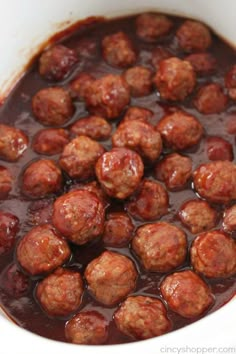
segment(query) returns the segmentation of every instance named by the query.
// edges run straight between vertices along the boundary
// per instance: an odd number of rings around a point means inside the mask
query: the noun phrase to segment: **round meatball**
[[[63,79],[68,75],[75,64],[78,60],[77,53],[73,50],[68,48],[61,44],[57,44],[47,50],[43,52],[39,59],[39,72],[42,77],[48,80],[59,81]]]
[[[77,310],[81,304],[81,300],[83,292],[83,282],[80,273],[68,269],[58,268],[58,269],[38,283],[36,290],[36,297],[39,303],[46,313],[51,316],[67,316]]]
[[[178,41],[179,45],[184,51],[188,52],[197,51],[199,52],[204,51],[211,46],[212,41],[211,34],[208,28],[203,24],[199,22],[191,20],[186,20],[180,27],[177,32],[176,34]]]
[[[58,192],[62,186],[62,175],[61,171],[53,160],[42,159],[33,162],[26,168],[23,174],[22,181],[22,190],[23,194],[30,198],[42,198],[50,194]]]
[[[229,232],[236,231],[236,205],[233,205],[233,206],[225,210],[223,220],[223,227],[225,231]]]
[[[178,110],[163,117],[158,123],[156,127],[160,133],[165,146],[172,149],[177,150],[183,150],[192,147],[197,144],[198,144],[203,134],[203,128],[202,126],[195,117],[190,115],[182,111]]]
[[[176,57],[172,57],[167,59],[163,60],[159,63],[159,69],[154,77],[154,83],[159,91],[162,99],[174,101],[183,101],[193,90],[195,86],[196,82],[196,75],[194,70],[192,66],[188,61],[180,59]]]
[[[207,84],[201,87],[198,91],[196,96],[194,100],[194,104],[198,111],[204,114],[210,114],[219,113],[225,110],[226,106],[227,106],[228,100],[227,96],[225,95],[221,86],[217,83],[210,83],[212,84]]]
[[[91,115],[80,119],[74,123],[70,129],[70,132],[75,135],[84,135],[89,137],[95,140],[105,140],[109,138],[110,137],[112,128],[110,124],[103,118],[99,116],[95,116]]]
[[[216,210],[211,207],[206,201],[198,200],[190,200],[183,204],[179,212],[179,216],[181,221],[185,226],[189,228],[192,234],[196,234],[205,231],[209,230],[215,227],[217,219],[217,214]]]
[[[98,180],[102,187],[109,196],[114,197],[120,199],[124,199],[131,195],[136,189],[141,181],[143,175],[144,169],[143,163],[141,157],[135,152],[131,150],[123,148],[114,148],[108,152],[104,153],[99,159],[96,164],[95,170]]]
[[[87,73],[83,72],[78,75],[75,78],[71,83],[70,81],[70,91],[72,96],[80,100],[84,100],[88,93],[91,83],[96,79],[91,75]]]
[[[130,106],[127,110],[124,116],[123,121],[140,120],[141,120],[149,124],[154,114],[153,113],[151,110],[141,107]]]
[[[168,155],[158,163],[155,169],[155,174],[157,179],[164,182],[168,189],[173,190],[179,189],[184,187],[190,178],[192,174],[192,162],[191,158],[181,155],[177,153],[173,153]]]
[[[126,204],[126,207],[129,213],[136,219],[149,221],[151,220],[160,219],[163,215],[167,214],[168,210],[169,199],[168,194],[164,188],[160,183],[146,179],[144,179],[137,191],[130,199]]]
[[[104,226],[103,241],[106,246],[117,247],[122,247],[125,245],[127,245],[132,238],[134,229],[134,226],[130,218],[127,213],[121,212],[112,212],[107,215],[107,219],[105,222]]]
[[[225,85],[228,90],[228,93],[231,99],[236,100],[236,65],[235,65],[226,73],[225,78]]]
[[[87,344],[94,345],[103,344],[107,341],[108,337],[108,322],[99,312],[95,311],[84,311],[79,313],[67,322],[65,328],[65,336],[68,341],[75,344]]]
[[[35,152],[39,154],[49,155],[53,155],[61,153],[65,145],[69,143],[69,133],[64,129],[56,129],[53,128],[49,129],[44,129],[39,131],[35,136],[33,140],[32,147]]]
[[[167,35],[171,30],[173,26],[173,23],[166,15],[153,13],[146,13],[139,15],[136,19],[136,32],[138,37],[143,40],[147,42],[152,42],[157,40],[161,37]]]
[[[186,318],[192,318],[197,317],[203,314],[213,303],[214,299],[210,289],[206,283],[196,274],[193,271],[187,270],[178,272],[168,275],[161,284],[161,292],[168,305],[173,311]]]
[[[166,309],[164,305],[160,299],[154,298],[146,296],[129,296],[121,305],[119,309],[115,313],[114,318],[116,325],[121,332],[133,338],[138,340],[142,339],[146,339],[158,336],[168,332],[172,326],[171,322],[168,318]]]
[[[2,166],[0,166],[0,200],[3,199],[7,198],[12,188],[13,180],[13,178],[10,172],[6,167]]]
[[[102,203],[95,194],[86,190],[76,190],[65,194],[56,199],[54,204],[52,220],[54,225],[58,231],[68,239],[76,244],[80,245],[84,244],[102,234],[104,225],[104,207]]]
[[[159,69],[159,65],[162,60],[167,59],[173,56],[171,52],[165,48],[161,46],[157,46],[152,52],[152,57],[151,61],[154,68],[157,70]]]
[[[132,43],[128,36],[123,32],[116,32],[118,33],[111,34],[104,37],[102,41],[102,52],[104,60],[110,65],[113,66],[123,68],[128,67],[134,64],[137,60],[137,56]]]
[[[202,197],[212,202],[217,203],[226,204],[235,199],[236,199],[236,165],[231,162],[227,161],[216,161],[200,165],[194,172],[193,175],[194,186],[198,194]]]
[[[130,88],[130,90],[131,96],[136,97],[140,97],[148,95],[152,92],[152,78],[153,74],[151,70],[145,67],[141,66],[135,66],[133,67],[128,69],[124,72],[123,76],[128,84]]]
[[[20,130],[10,126],[4,124],[0,124],[0,159],[2,159],[10,162],[14,162],[16,161],[22,156],[28,145],[28,137]]]
[[[171,224],[164,222],[157,222],[159,223],[147,224],[138,228],[132,242],[132,248],[138,256],[145,269],[149,271],[160,272],[168,272],[178,267],[183,264],[186,258],[187,250],[187,242],[185,233],[179,228]]]
[[[93,140],[86,136],[81,135],[75,138],[68,143],[64,148],[60,158],[59,163],[61,167],[71,178],[75,178],[83,180],[93,177],[95,173],[94,168],[95,164],[99,158],[105,151],[102,145]]]
[[[222,161],[226,160],[231,161],[234,159],[233,148],[231,144],[227,141],[224,139],[220,137],[208,137],[206,141],[206,149],[207,155],[209,160],[213,161],[222,160]]]
[[[21,239],[17,247],[17,259],[23,269],[31,275],[37,275],[46,273],[50,272],[60,266],[68,260],[71,254],[69,247],[66,241],[58,235],[50,224],[44,224],[33,228]]]
[[[215,230],[213,231],[209,231],[201,234],[194,240],[190,251],[191,253],[191,262],[195,270],[210,278],[225,278],[235,274],[236,270],[236,244],[235,240],[228,235],[219,230]]]
[[[77,184],[71,186],[70,191],[77,190],[86,190],[95,194],[97,198],[98,198],[105,208],[109,206],[110,204],[110,199],[106,194],[97,181],[94,181],[84,184],[81,183]]]
[[[189,61],[197,74],[204,75],[210,74],[215,71],[216,67],[216,59],[209,53],[204,52],[202,53],[197,53],[191,54],[186,57],[185,58],[186,61]]]
[[[59,126],[64,124],[70,119],[73,114],[75,109],[70,96],[66,90],[61,87],[50,87],[42,89],[35,94],[32,100],[32,107],[33,113],[39,122],[44,125]]]
[[[0,210],[0,255],[1,255],[9,251],[13,246],[15,242],[15,238],[17,233],[19,230],[19,219],[14,215],[8,212],[7,212]]]
[[[137,272],[135,267],[132,261],[127,257],[114,252],[108,251],[104,251],[100,256],[89,263],[85,271],[85,277],[88,284],[88,288],[97,300],[107,306],[112,306],[119,302],[135,289],[137,276]]]

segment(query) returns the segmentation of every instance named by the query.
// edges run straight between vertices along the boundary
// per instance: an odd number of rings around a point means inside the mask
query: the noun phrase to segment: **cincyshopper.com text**
[[[185,354],[183,353],[190,354],[211,354],[209,353],[216,354],[236,354],[236,346],[234,347],[191,347],[187,346],[179,347],[171,347],[165,346],[160,349],[160,352],[164,354]]]

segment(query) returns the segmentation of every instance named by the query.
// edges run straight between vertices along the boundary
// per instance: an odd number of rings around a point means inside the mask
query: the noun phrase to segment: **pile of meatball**
[[[206,280],[211,278],[228,278],[236,273],[236,244],[232,234],[236,228],[236,167],[231,144],[219,137],[207,139],[208,162],[200,165],[193,170],[192,159],[185,154],[185,150],[197,146],[204,134],[204,128],[196,117],[178,108],[179,103],[195,92],[193,101],[196,108],[203,116],[224,111],[229,100],[236,100],[236,64],[225,75],[224,87],[214,82],[203,85],[195,91],[197,77],[215,70],[215,58],[207,52],[212,42],[211,32],[202,23],[186,19],[178,28],[176,34],[177,43],[185,54],[184,58],[173,57],[169,51],[158,45],[152,54],[153,69],[136,65],[138,54],[129,36],[122,31],[109,34],[102,39],[101,50],[104,61],[112,67],[122,69],[122,74],[109,74],[96,78],[86,72],[79,72],[66,88],[59,84],[72,73],[79,59],[78,53],[61,44],[56,44],[42,53],[39,59],[39,73],[47,85],[32,97],[32,111],[35,119],[45,127],[34,136],[31,147],[24,132],[12,126],[0,124],[0,159],[13,163],[18,161],[27,149],[32,149],[40,156],[22,169],[21,195],[28,200],[52,199],[51,216],[47,222],[33,226],[29,232],[16,242],[20,222],[17,217],[3,210],[0,211],[0,253],[5,253],[16,246],[16,255],[21,271],[31,277],[40,276],[35,292],[35,300],[48,316],[68,319],[65,326],[65,337],[70,342],[81,344],[101,344],[107,341],[109,329],[108,320],[98,311],[86,311],[80,306],[85,291],[89,292],[97,301],[107,307],[119,305],[114,314],[114,321],[119,331],[136,340],[151,338],[170,331],[173,325],[168,315],[168,308],[185,318],[199,318],[214,304],[214,297]],[[145,13],[136,17],[136,34],[140,41],[155,42],[171,33],[173,26],[171,18],[161,14]],[[71,254],[71,244],[79,246],[92,242],[100,237],[106,246],[118,249],[106,250],[87,265],[84,275],[67,267]],[[119,252],[119,247],[129,247],[144,270],[164,274],[157,296],[136,295],[135,290],[139,274],[136,266],[132,260]],[[172,112],[162,117],[157,124],[153,124],[153,112],[144,107],[130,106],[130,98],[147,96],[154,91],[164,103],[176,105]],[[173,192],[188,188],[191,183],[196,193],[195,198],[184,203],[177,214],[182,227],[161,220],[169,211],[169,191]],[[7,167],[0,166],[0,196],[2,200],[9,197],[15,181]],[[74,101],[83,101],[89,115],[69,124],[75,110]],[[123,211],[109,212],[109,206],[118,202],[123,204]],[[74,181],[70,190],[64,192],[64,176]],[[195,237],[188,251],[187,228]],[[111,149],[107,151],[101,142],[111,138]],[[178,270],[186,261],[190,256],[190,267]],[[222,229],[216,229],[219,217],[223,218]],[[153,175],[149,178],[144,172],[151,167]],[[110,123],[117,118],[117,125],[114,132]],[[216,206],[220,206],[223,211],[221,216]],[[49,158],[59,154],[58,160]],[[134,227],[135,219],[140,226]]]

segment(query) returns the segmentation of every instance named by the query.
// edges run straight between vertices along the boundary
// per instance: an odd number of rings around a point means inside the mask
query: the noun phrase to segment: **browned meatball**
[[[196,82],[196,75],[194,70],[192,66],[188,61],[180,59],[176,57],[173,57],[163,60],[159,63],[159,69],[156,74],[153,81],[160,93],[161,98],[166,100],[177,101],[183,101],[193,90],[195,86]]]
[[[233,148],[231,144],[227,141],[224,139],[220,137],[208,137],[206,141],[206,149],[207,155],[209,160],[213,161],[222,160],[226,160],[231,161],[234,159]]]
[[[223,111],[226,107],[228,102],[228,98],[227,97],[224,93],[222,87],[217,83],[210,83],[212,84],[207,84],[201,87],[198,91],[196,96],[194,100],[194,104],[198,111],[204,114],[210,114],[219,113]]]
[[[236,230],[236,205],[233,205],[233,206],[225,210],[223,220],[223,227],[227,232],[231,232]]]
[[[66,90],[61,87],[49,87],[51,88],[46,88],[39,91],[35,94],[32,100],[32,107],[33,113],[39,122],[44,125],[59,126],[64,124],[70,119],[73,114],[75,109],[70,96]]]
[[[192,174],[192,161],[189,157],[181,155],[177,153],[173,153],[168,155],[157,164],[155,171],[156,178],[164,182],[167,188],[171,190],[179,189],[184,187],[190,178]]]
[[[217,219],[217,214],[216,210],[211,207],[206,201],[198,200],[189,200],[183,204],[179,212],[179,216],[181,221],[184,225],[190,229],[191,233],[196,234],[205,231],[209,230],[215,227]]]
[[[84,184],[81,183],[77,184],[71,186],[70,191],[77,190],[86,190],[95,194],[99,200],[100,200],[104,207],[108,207],[110,204],[110,199],[101,187],[97,181],[94,181]]]
[[[202,53],[197,53],[191,54],[186,57],[185,56],[185,60],[190,62],[194,69],[197,74],[206,75],[211,73],[215,71],[216,67],[216,59],[209,53],[204,52]]]
[[[157,129],[160,133],[164,143],[166,147],[171,148],[175,150],[183,150],[192,147],[197,144],[200,140],[203,134],[203,128],[196,118],[183,111],[178,110],[165,116],[159,121],[157,125]]]
[[[198,51],[204,51],[208,48],[209,48],[212,42],[211,34],[208,28],[203,24],[199,22],[190,20],[186,20],[180,27],[177,32],[176,34],[178,41],[179,44],[182,49],[187,52]]]
[[[123,247],[123,246],[128,244],[132,237],[133,236],[134,226],[130,218],[127,213],[121,212],[113,212],[109,214],[108,213],[104,226],[103,241],[105,245],[115,247]]]
[[[176,268],[183,264],[185,260],[187,252],[187,242],[185,233],[180,228],[165,222],[157,222],[159,223],[147,224],[138,228],[132,242],[132,248],[141,260],[141,262],[146,270],[158,272],[167,272]]]
[[[74,65],[78,60],[77,53],[73,50],[68,48],[63,45],[58,44],[50,48],[41,54],[39,61],[39,72],[41,76],[48,80],[59,81],[65,78],[71,71]]]
[[[171,52],[165,48],[160,46],[157,46],[152,52],[152,57],[151,61],[153,66],[155,69],[159,69],[159,64],[162,60],[167,59],[173,56]]]
[[[65,328],[65,336],[68,341],[75,344],[87,344],[94,345],[103,344],[107,341],[108,337],[108,322],[99,312],[95,311],[84,311],[79,313],[67,322]]]
[[[225,78],[225,85],[228,90],[228,93],[231,99],[236,100],[236,65],[235,65],[226,73]]]
[[[95,140],[105,140],[109,138],[110,137],[112,128],[110,124],[103,118],[99,116],[95,116],[91,115],[80,119],[74,123],[70,129],[70,132],[75,135],[84,135],[89,137]]]
[[[198,275],[193,272],[189,270],[185,270],[180,272],[174,273],[167,276],[164,280],[161,285],[161,292],[169,307],[175,312],[184,317],[189,318],[197,317],[201,315],[212,305],[213,301],[213,296],[209,287]]]
[[[128,67],[134,64],[137,58],[136,52],[132,43],[128,36],[123,32],[118,32],[113,34],[105,36],[102,41],[102,51],[104,60],[110,65],[117,67],[123,68]]]
[[[139,15],[136,20],[136,32],[139,38],[143,40],[148,42],[152,42],[157,40],[161,37],[165,35],[169,34],[170,30],[172,29],[173,23],[166,15],[160,14],[149,13],[146,13]]]
[[[71,95],[81,100],[84,100],[85,96],[86,97],[90,87],[91,83],[95,80],[93,76],[87,73],[83,72],[76,76],[76,78],[71,82],[70,83],[70,87]]]
[[[95,172],[93,167],[99,158],[105,151],[102,145],[93,140],[86,136],[81,135],[75,138],[68,143],[64,148],[60,158],[59,163],[62,169],[66,171],[71,178],[75,178],[83,180],[94,176]]]
[[[13,246],[15,241],[15,237],[17,233],[19,230],[19,219],[14,215],[8,212],[7,212],[0,210],[0,255],[9,251]]]
[[[26,135],[20,130],[10,126],[4,124],[0,124],[0,159],[2,159],[10,162],[14,162],[18,160],[22,155],[27,148],[28,144],[28,139]]]
[[[127,69],[123,74],[124,77],[130,88],[130,90],[131,96],[136,97],[140,97],[148,95],[152,92],[152,78],[153,74],[151,70],[145,67],[141,66],[134,66],[134,67]]]
[[[227,161],[216,161],[201,165],[194,171],[193,176],[194,186],[198,194],[202,197],[212,202],[226,204],[232,200],[236,199],[236,165],[231,162]]]
[[[210,231],[200,234],[194,241],[191,248],[191,262],[195,270],[210,278],[218,278],[220,277],[225,278],[235,274],[236,270],[236,245],[235,240],[228,235],[219,230],[213,230],[215,231]]]
[[[55,200],[52,220],[54,225],[60,233],[73,242],[80,245],[85,243],[94,239],[102,233],[104,225],[104,206],[94,193],[84,190],[77,190],[64,194]]]
[[[126,204],[126,208],[131,215],[137,219],[144,220],[153,220],[161,218],[163,215],[167,214],[168,210],[169,197],[164,187],[158,182],[145,179],[140,186],[137,191],[130,199]]]
[[[150,123],[152,116],[153,118],[153,113],[151,110],[141,107],[130,106],[127,110],[123,119],[123,121],[140,120],[141,120],[147,123]]]
[[[36,289],[36,297],[39,303],[46,313],[51,316],[67,316],[77,310],[81,304],[81,300],[83,292],[83,283],[82,278],[79,272],[72,271],[68,269],[59,268],[41,281],[38,285]]]
[[[142,178],[144,169],[143,163],[141,157],[135,152],[131,150],[123,148],[114,148],[108,152],[104,153],[99,159],[96,165],[95,170],[98,180],[102,187],[109,196],[114,197],[120,199],[124,199],[131,195],[135,191],[139,184]]]
[[[25,196],[32,198],[42,198],[50,194],[58,192],[62,186],[62,175],[61,171],[53,160],[42,159],[31,163],[25,170],[23,174],[22,183],[22,191]]]
[[[137,276],[137,272],[135,267],[132,261],[127,257],[114,252],[108,251],[104,251],[100,256],[89,263],[85,271],[85,277],[88,283],[88,288],[97,300],[102,303],[106,305],[111,306],[117,303],[127,296],[131,292],[135,289]]]
[[[61,153],[65,145],[68,144],[69,140],[69,132],[64,129],[56,129],[52,128],[50,129],[44,129],[39,131],[35,136],[33,140],[32,146],[33,150],[39,154],[50,155],[58,154]]]
[[[115,313],[114,317],[116,325],[121,332],[135,339],[146,339],[158,336],[168,332],[172,328],[171,322],[168,318],[166,309],[163,303],[159,299],[146,296],[129,296],[121,305],[119,309]]]
[[[7,197],[10,192],[12,188],[13,180],[13,178],[10,172],[6,167],[2,166],[0,166],[0,200],[3,199],[7,198]]]

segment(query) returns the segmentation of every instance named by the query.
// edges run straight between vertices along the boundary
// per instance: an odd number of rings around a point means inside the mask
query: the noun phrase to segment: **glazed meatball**
[[[64,124],[70,119],[73,114],[75,109],[70,96],[66,90],[61,87],[51,87],[42,89],[36,93],[33,97],[32,102],[32,107],[33,113],[36,118],[40,123],[44,125],[59,126]]]
[[[104,60],[110,65],[113,66],[123,68],[128,67],[132,65],[136,62],[137,56],[133,45],[131,41],[127,35],[123,32],[118,32],[113,34],[105,36],[102,41],[102,51]]]
[[[109,214],[108,213],[104,226],[103,241],[106,246],[117,247],[121,247],[128,244],[132,237],[133,236],[134,226],[130,218],[127,213],[121,212],[113,212]]]
[[[146,179],[144,179],[137,191],[130,199],[126,204],[126,207],[129,213],[136,219],[149,221],[152,220],[159,219],[168,212],[169,197],[164,187],[160,183]]]
[[[160,46],[157,46],[152,52],[152,57],[151,61],[153,66],[157,71],[159,69],[159,65],[162,60],[167,59],[173,56],[171,52],[165,48]]]
[[[186,52],[198,51],[199,52],[204,51],[211,46],[212,41],[211,34],[208,28],[203,24],[199,22],[190,20],[186,20],[180,27],[177,32],[176,34],[178,41],[180,47]]]
[[[10,172],[6,167],[2,166],[0,166],[0,200],[3,199],[7,198],[12,188],[13,180],[13,178]]]
[[[59,163],[61,167],[71,178],[75,178],[83,180],[87,179],[94,176],[94,166],[99,158],[105,151],[102,145],[93,140],[86,136],[81,135],[75,138],[68,143],[64,148],[60,158]]]
[[[159,69],[154,77],[154,82],[159,92],[162,99],[174,101],[183,101],[193,90],[195,86],[196,82],[196,75],[194,70],[192,66],[188,61],[180,59],[176,57],[172,57],[167,59],[163,60],[159,63]]]
[[[151,70],[145,67],[141,66],[135,66],[125,71],[123,75],[130,88],[130,90],[131,96],[136,97],[140,97],[148,95],[152,92],[152,78],[153,74]]]
[[[184,187],[190,178],[192,174],[192,162],[191,158],[181,155],[177,153],[173,153],[168,155],[158,163],[155,169],[155,174],[157,179],[164,182],[168,189],[173,190],[179,189]]]
[[[123,148],[114,148],[108,152],[104,153],[99,159],[96,164],[95,170],[98,180],[102,187],[109,196],[114,197],[120,199],[124,199],[131,195],[136,189],[141,181],[143,175],[144,169],[143,163],[141,157],[135,152],[131,150]]]
[[[231,162],[227,161],[216,161],[200,165],[194,172],[193,175],[194,186],[198,194],[202,197],[206,199],[211,202],[217,203],[226,204],[235,199],[236,199],[236,165]]]
[[[81,300],[83,292],[83,282],[80,273],[68,269],[58,268],[58,269],[38,283],[36,290],[36,297],[39,303],[46,313],[51,316],[67,316],[77,310],[81,304]]]
[[[226,73],[225,78],[225,85],[228,90],[228,93],[231,99],[236,100],[236,65],[235,65]]]
[[[91,75],[87,73],[83,72],[76,76],[76,78],[71,82],[70,83],[70,87],[71,95],[76,98],[80,100],[84,100],[87,95],[87,92],[88,94],[91,83],[96,79]]]
[[[110,124],[103,118],[99,116],[95,116],[91,115],[80,119],[74,123],[70,129],[70,132],[75,135],[84,135],[89,137],[95,140],[105,140],[109,138],[110,137],[112,128]]]
[[[62,186],[62,175],[61,171],[53,160],[42,159],[31,163],[25,170],[23,174],[22,181],[22,191],[24,195],[30,198],[42,198],[50,194],[58,192]]]
[[[178,267],[183,264],[186,258],[187,250],[187,242],[185,233],[179,228],[171,224],[164,222],[157,222],[159,223],[147,224],[138,228],[132,242],[132,247],[146,270],[157,272],[168,272]]]
[[[183,204],[179,212],[179,216],[182,223],[188,228],[189,228],[192,234],[196,234],[205,231],[209,230],[215,227],[217,219],[217,214],[216,210],[211,207],[206,201],[198,200],[190,200]]]
[[[213,161],[222,160],[222,161],[226,160],[231,161],[234,159],[233,148],[231,144],[227,141],[224,139],[220,137],[208,137],[206,141],[206,149],[207,155],[209,160]]]
[[[169,148],[176,150],[183,150],[192,147],[197,144],[198,144],[203,134],[203,128],[196,118],[183,111],[178,110],[165,116],[158,122],[157,126],[157,130],[160,132],[164,145]]]
[[[157,40],[161,37],[167,35],[171,30],[173,26],[172,22],[167,16],[162,14],[145,13],[140,15],[139,15],[136,20],[136,32],[138,37],[143,40],[147,42],[152,42]]]
[[[5,124],[0,124],[0,159],[2,159],[10,162],[14,162],[16,161],[22,156],[28,145],[28,137],[20,130]]]
[[[233,206],[225,210],[223,220],[223,226],[224,230],[228,232],[232,232],[236,230],[236,205],[233,205]]]
[[[64,45],[59,44],[50,48],[41,54],[39,61],[39,72],[42,77],[48,80],[59,81],[64,79],[68,75],[75,64],[79,60],[75,51],[64,46]]]
[[[123,121],[140,120],[141,120],[149,124],[153,116],[153,112],[151,110],[141,107],[130,106],[127,110],[124,116]]]
[[[228,98],[227,97],[224,93],[222,87],[217,83],[210,83],[212,84],[207,84],[201,87],[198,91],[196,96],[194,100],[194,104],[198,111],[204,114],[210,114],[219,113],[223,111],[226,107],[228,102]]]
[[[35,152],[39,154],[49,155],[53,155],[61,153],[65,145],[68,144],[69,140],[69,133],[64,129],[56,129],[52,128],[50,129],[44,129],[39,131],[35,136],[33,140],[32,147]]]
[[[205,276],[211,278],[225,278],[235,274],[236,270],[236,245],[235,240],[228,235],[219,230],[213,230],[215,231],[210,231],[200,234],[193,242],[191,249],[191,262],[193,266],[196,271],[201,273]]]
[[[17,233],[19,230],[19,219],[14,215],[8,212],[7,212],[0,210],[0,255],[1,255],[9,251],[13,246],[15,242],[15,238]]]
[[[158,336],[168,332],[172,326],[170,321],[167,316],[167,312],[165,307],[161,300],[154,298],[146,296],[129,296],[121,305],[119,309],[115,313],[114,318],[116,325],[121,332],[135,339],[146,339]]]
[[[197,74],[204,75],[210,74],[215,71],[216,67],[216,59],[209,53],[204,52],[202,53],[197,53],[191,54],[186,57],[185,58],[186,61],[189,61]]]
[[[85,271],[85,277],[88,284],[88,288],[97,300],[102,303],[108,306],[112,306],[119,302],[135,289],[137,276],[137,272],[135,267],[132,261],[127,257],[114,252],[108,251],[104,251],[100,256],[89,263]]]
[[[210,289],[206,283],[196,274],[193,271],[187,270],[175,273],[174,273],[167,276],[164,280],[161,285],[161,292],[169,307],[175,312],[184,317],[188,318],[192,318],[197,317],[203,314],[213,303],[213,296]]]
[[[105,208],[109,206],[110,204],[110,199],[106,194],[97,181],[94,181],[84,184],[81,183],[77,184],[71,186],[70,191],[77,190],[86,190],[95,194],[97,198],[98,198]]]
[[[76,244],[80,245],[84,244],[102,234],[104,225],[104,206],[94,193],[84,190],[76,190],[65,194],[56,199],[54,204],[52,221],[57,230],[68,239]]]

